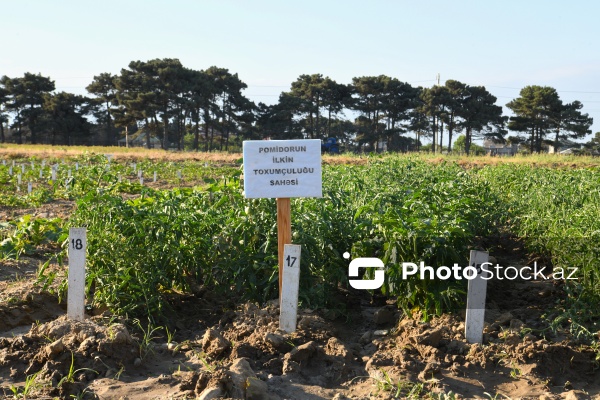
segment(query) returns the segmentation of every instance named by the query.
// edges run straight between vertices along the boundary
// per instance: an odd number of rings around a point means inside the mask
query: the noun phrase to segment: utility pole
[[[432,148],[434,155],[436,152],[437,148],[436,143],[437,129],[438,119],[435,114],[432,116],[433,122],[432,127],[433,135]],[[438,72],[436,75],[436,86],[439,86],[440,82],[440,75]]]
[[[443,149],[442,142],[442,136],[444,133],[444,123],[442,122],[440,122],[440,141],[439,139],[440,153],[441,153]],[[440,74],[438,71],[437,78],[438,84],[436,85],[440,86]]]

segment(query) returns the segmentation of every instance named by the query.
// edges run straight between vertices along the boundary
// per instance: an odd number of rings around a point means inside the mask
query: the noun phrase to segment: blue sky
[[[94,76],[104,72],[117,73],[131,61],[158,58],[178,58],[187,68],[204,69],[214,65],[227,68],[249,85],[244,94],[256,102],[274,103],[300,74],[321,73],[341,83],[349,83],[353,77],[386,74],[416,86],[431,87],[439,72],[441,80],[453,79],[473,85],[484,85],[504,105],[518,95],[520,89],[528,85],[554,86],[564,102],[579,100],[585,105],[582,111],[595,118],[593,132],[600,131],[600,30],[600,1],[513,0],[495,1],[386,1],[240,0],[200,1],[106,0],[101,2],[62,0],[3,1],[0,43],[0,75],[21,76],[26,72],[40,73],[55,80],[57,89],[82,94]]]

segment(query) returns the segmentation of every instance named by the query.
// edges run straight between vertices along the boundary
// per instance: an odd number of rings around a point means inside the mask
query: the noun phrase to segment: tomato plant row
[[[396,156],[370,159],[366,165],[327,165],[323,171],[323,198],[299,198],[292,201],[293,242],[302,246],[301,302],[308,307],[342,307],[334,295],[339,287],[347,287],[347,261],[342,255],[348,251],[352,257],[380,257],[388,268],[382,293],[397,300],[399,306],[409,311],[419,310],[424,316],[452,309],[462,304],[465,283],[402,278],[399,266],[404,262],[423,262],[432,266],[466,264],[469,249],[482,243],[481,239],[508,230],[525,240],[531,251],[549,255],[555,265],[583,267],[575,291],[596,302],[600,295],[598,256],[600,182],[596,168],[564,169],[538,168],[528,165],[499,165],[468,170],[451,162],[434,163]],[[34,201],[48,201],[59,196],[78,199],[75,211],[64,227],[53,219],[54,228],[46,230],[43,237],[55,238],[48,233],[70,226],[88,227],[88,289],[95,303],[105,305],[117,313],[158,315],[168,309],[168,300],[174,293],[192,293],[208,288],[262,302],[277,296],[277,270],[276,207],[273,199],[248,200],[243,197],[243,179],[239,166],[213,168],[201,163],[163,163],[144,161],[135,167],[154,172],[172,184],[169,189],[154,189],[135,183],[136,176],[131,163],[110,163],[103,157],[96,156],[78,160],[81,166],[76,174],[72,169],[69,185],[45,186],[48,194]],[[20,248],[27,252],[26,237],[21,228],[21,242],[16,241],[15,221],[4,225],[4,257]],[[0,166],[0,188],[15,184],[5,173],[6,166]],[[185,180],[194,177],[195,187],[179,187],[181,170]],[[9,189],[0,189],[6,195],[10,195]]]

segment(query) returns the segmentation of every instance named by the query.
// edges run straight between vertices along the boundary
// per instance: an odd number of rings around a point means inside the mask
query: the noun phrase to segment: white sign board
[[[244,189],[246,198],[282,198],[305,197],[322,197],[321,152],[321,140],[280,140],[264,141],[243,141],[244,176]]]

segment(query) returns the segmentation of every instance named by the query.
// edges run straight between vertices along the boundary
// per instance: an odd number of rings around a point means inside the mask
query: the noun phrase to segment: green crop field
[[[529,253],[547,256],[555,267],[577,267],[576,280],[567,282],[570,301],[563,306],[562,318],[582,326],[593,320],[600,296],[600,170],[592,160],[524,159],[505,161],[476,159],[387,156],[332,158],[323,167],[323,198],[292,199],[293,242],[303,247],[300,299],[304,307],[344,309],[333,294],[348,287],[348,261],[341,256],[347,251],[354,257],[380,257],[387,266],[386,281],[381,291],[407,312],[419,312],[423,319],[463,305],[466,283],[402,279],[400,263],[424,261],[428,265],[467,265],[469,249],[485,247],[486,238],[510,234],[524,242]],[[0,229],[0,260],[46,251],[47,262],[39,268],[38,281],[49,288],[56,274],[45,271],[49,262],[65,258],[68,227],[86,227],[88,231],[88,294],[93,304],[123,315],[148,315],[155,319],[168,310],[171,295],[191,293],[203,286],[260,302],[277,297],[277,263],[276,208],[274,199],[248,200],[243,197],[243,178],[240,157],[231,157],[224,163],[195,160],[117,157],[110,162],[104,155],[83,152],[66,156],[13,154],[0,165],[0,203],[7,216],[15,209],[32,209],[61,199],[77,203],[71,215],[61,219],[19,214],[2,222]],[[56,180],[51,180],[51,165],[57,165]],[[138,171],[143,170],[144,183],[140,183]],[[31,194],[26,188],[31,181]]]
[[[168,377],[184,399],[205,391],[202,381],[219,378],[245,357],[280,390],[285,378],[331,374],[317,390],[330,390],[322,399],[341,391],[353,398],[454,398],[454,393],[468,393],[477,375],[479,396],[558,392],[577,387],[596,390],[600,324],[600,166],[594,158],[547,156],[501,158],[416,155],[358,155],[322,156],[323,198],[291,198],[292,243],[301,245],[299,305],[295,332],[280,331],[278,299],[278,240],[277,203],[275,199],[246,199],[241,155],[101,149],[0,146],[0,314],[6,316],[0,331],[1,363],[13,380],[0,382],[0,395],[42,393],[80,396],[105,390],[99,378],[112,377],[107,392],[138,393],[138,383],[151,388],[153,376]],[[404,262],[431,266],[437,274],[452,265],[467,266],[471,250],[488,251],[504,272],[541,266],[547,273],[535,279],[489,280],[481,343],[471,343],[464,333],[468,279],[420,279],[419,273],[405,277]],[[82,254],[68,254],[69,228],[86,228],[85,320],[80,322],[64,317],[68,293],[68,265]],[[353,288],[349,268],[352,259],[377,256],[386,266],[382,288],[368,291]],[[300,353],[313,358],[312,363],[297,360],[302,373],[290,376],[289,361]],[[374,268],[363,268],[365,279],[374,278]],[[440,371],[424,373],[429,366],[439,365]],[[305,389],[315,382],[298,378]],[[157,388],[156,397],[167,396],[164,388]],[[355,373],[339,376],[350,365]],[[48,350],[64,346],[60,355]],[[87,340],[79,337],[88,328]],[[440,382],[455,382],[440,388]]]

